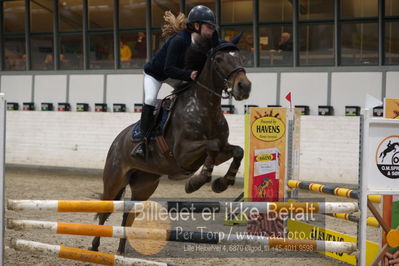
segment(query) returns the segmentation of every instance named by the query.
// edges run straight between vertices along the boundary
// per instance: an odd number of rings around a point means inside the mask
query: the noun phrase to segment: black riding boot
[[[142,111],[140,123],[141,136],[142,136],[141,142],[135,147],[132,153],[132,156],[137,156],[141,158],[146,158],[146,146],[147,142],[146,138],[147,138],[150,130],[153,125],[154,115],[153,113],[155,108],[154,106],[144,104]]]

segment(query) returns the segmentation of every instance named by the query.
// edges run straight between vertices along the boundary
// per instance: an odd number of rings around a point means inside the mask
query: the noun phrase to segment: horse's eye
[[[215,59],[215,60],[217,63],[221,63],[223,60],[224,59],[220,56],[216,56]]]

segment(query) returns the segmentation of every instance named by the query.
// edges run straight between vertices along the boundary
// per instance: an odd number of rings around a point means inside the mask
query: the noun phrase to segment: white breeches
[[[148,105],[155,106],[158,93],[163,83],[159,81],[150,75],[144,73],[144,103]]]
[[[156,104],[157,96],[160,89],[163,83],[165,83],[169,85],[173,88],[181,81],[169,78],[162,82],[159,81],[150,75],[144,73],[144,103],[147,105],[155,106]]]

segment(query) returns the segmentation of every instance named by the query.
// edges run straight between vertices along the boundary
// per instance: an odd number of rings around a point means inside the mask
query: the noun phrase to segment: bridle
[[[223,81],[223,85],[222,94],[218,93],[204,84],[203,84],[197,80],[193,81],[195,84],[203,88],[212,94],[222,99],[228,99],[231,97],[232,87],[235,82],[235,80],[229,85],[229,80],[232,75],[239,72],[243,72],[246,73],[245,69],[241,66],[236,67],[230,71],[226,75],[219,69],[218,64],[215,59],[215,56],[218,51],[224,50],[235,51],[240,51],[235,44],[229,42],[225,42],[227,43],[222,43],[208,51],[207,55],[213,63],[214,69],[219,78]],[[178,90],[173,92],[171,95],[180,93],[184,91],[188,88],[188,85]]]
[[[222,43],[217,46],[218,47],[213,48],[208,52],[207,56],[210,57],[211,62],[213,63],[214,69],[219,78],[223,81],[224,86],[223,84],[222,94],[220,94],[211,89],[198,81],[194,81],[196,84],[205,89],[209,92],[223,99],[227,99],[231,97],[232,87],[235,82],[235,80],[230,84],[229,85],[229,80],[232,75],[239,72],[244,72],[244,74],[246,73],[245,69],[241,66],[238,66],[231,70],[226,74],[223,73],[218,66],[218,62],[216,62],[215,57],[216,53],[221,50],[232,50],[239,51],[239,49],[233,43],[225,42],[227,43]],[[225,95],[223,95],[223,92],[225,92]]]

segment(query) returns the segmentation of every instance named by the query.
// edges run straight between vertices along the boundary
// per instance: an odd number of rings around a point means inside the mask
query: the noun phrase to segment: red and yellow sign
[[[255,201],[278,201],[284,199],[285,170],[286,146],[287,138],[286,134],[287,128],[287,115],[286,108],[271,107],[269,108],[252,108],[247,122],[247,128],[250,131],[245,135],[248,139],[246,149],[248,155],[249,169],[249,173],[246,178],[245,197]]]

